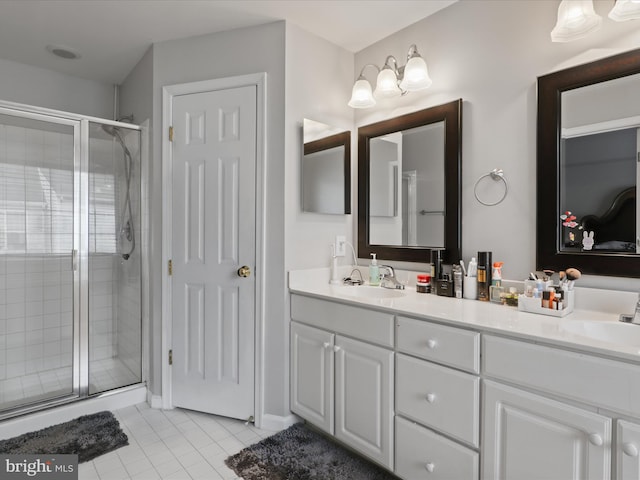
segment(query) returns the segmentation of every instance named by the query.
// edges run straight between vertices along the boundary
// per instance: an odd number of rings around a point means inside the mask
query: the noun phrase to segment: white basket
[[[566,307],[561,310],[556,310],[548,308],[543,308],[541,305],[542,298],[527,297],[521,293],[518,297],[518,310],[526,312],[540,314],[557,317],[563,317],[573,312],[574,306],[574,294],[573,290],[563,291],[563,303]]]

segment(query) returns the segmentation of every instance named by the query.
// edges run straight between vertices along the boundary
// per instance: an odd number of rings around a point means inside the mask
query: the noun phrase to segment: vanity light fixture
[[[600,28],[602,23],[602,17],[595,13],[593,4],[593,0],[562,0],[558,8],[557,22],[551,33],[551,38],[553,42],[567,42],[579,39],[584,37]],[[619,22],[636,19],[640,19],[640,0],[615,0],[615,4],[607,16],[613,20]]]
[[[596,14],[594,8],[592,0],[562,0],[558,8],[557,22],[551,33],[551,38],[553,42],[567,42],[579,39],[600,28],[602,23],[602,17]]]
[[[636,19],[640,19],[640,0],[617,0],[614,6],[610,12],[609,11],[608,17],[613,20],[618,22]]]
[[[376,105],[376,98],[391,98],[407,94],[408,92],[421,90],[427,88],[432,84],[425,61],[418,52],[415,44],[412,44],[407,53],[407,62],[405,66],[398,66],[397,60],[391,55],[387,56],[385,63],[382,69],[373,64],[367,64],[362,68],[359,76],[352,89],[352,96],[348,104],[351,108],[368,108]],[[372,91],[371,85],[364,75],[366,67],[374,67],[378,72],[375,91]]]

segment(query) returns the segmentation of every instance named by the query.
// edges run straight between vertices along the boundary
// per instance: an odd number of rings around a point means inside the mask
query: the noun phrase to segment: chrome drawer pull
[[[625,455],[633,457],[637,457],[638,455],[638,448],[632,443],[624,443],[623,446],[623,451]]]
[[[331,346],[332,345],[328,342],[324,342],[323,347],[326,349],[330,348]]]
[[[427,339],[427,348],[432,349],[436,347],[437,345],[437,341],[433,339],[429,339],[428,341]]]
[[[434,472],[435,468],[435,467],[434,463],[430,462],[426,464],[425,467],[426,470],[431,473]]]
[[[432,403],[435,401],[436,397],[436,395],[432,393],[430,393],[426,395],[426,398],[427,402]]]

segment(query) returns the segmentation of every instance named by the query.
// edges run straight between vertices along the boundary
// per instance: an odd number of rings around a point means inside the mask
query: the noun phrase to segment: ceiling
[[[0,58],[51,69],[75,76],[110,83],[121,83],[153,43],[263,24],[284,19],[351,51],[356,52],[448,6],[458,0],[375,0],[371,1],[357,0],[0,0]],[[59,45],[80,53],[81,57],[75,60],[61,59],[46,51],[46,45]]]

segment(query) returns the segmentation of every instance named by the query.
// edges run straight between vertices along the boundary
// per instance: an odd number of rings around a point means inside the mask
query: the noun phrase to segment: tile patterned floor
[[[256,442],[276,432],[262,430],[238,420],[180,409],[168,410],[151,409],[147,404],[140,404],[113,412],[129,438],[129,445],[85,463],[79,465],[79,480],[191,480],[229,480],[240,478],[223,463],[227,457]]]

